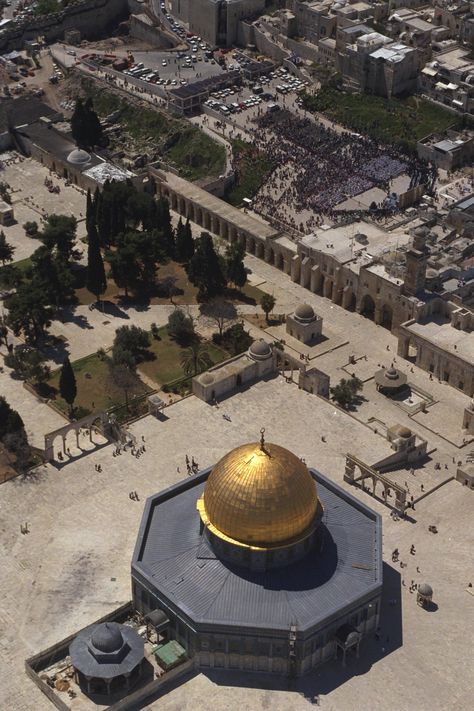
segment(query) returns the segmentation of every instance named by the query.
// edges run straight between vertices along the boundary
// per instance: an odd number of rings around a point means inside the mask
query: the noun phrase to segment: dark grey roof
[[[1,121],[8,124],[10,128],[21,125],[28,125],[35,122],[41,117],[46,117],[51,119],[63,116],[36,97],[24,97],[16,99],[7,98],[5,99],[0,99],[0,115],[6,117]]]
[[[26,136],[34,145],[38,146],[50,154],[66,163],[71,153],[76,150],[76,144],[70,135],[58,131],[52,126],[45,125],[39,121],[30,125],[17,129],[20,136]],[[91,154],[91,160],[86,164],[88,169],[103,162],[95,154]],[[77,166],[81,170],[85,165]]]
[[[80,632],[70,644],[69,652],[73,666],[86,676],[109,679],[114,678],[122,674],[132,672],[144,658],[144,640],[131,627],[113,622],[108,622],[86,628]],[[96,643],[100,644],[104,649],[99,648]]]
[[[382,558],[381,521],[379,515],[315,470],[310,470],[317,483],[318,494],[324,506],[322,529],[324,543],[322,551],[313,550],[302,560],[287,567],[263,572],[252,571],[225,563],[216,558],[205,537],[201,536],[196,501],[203,491],[210,468],[197,477],[185,481],[147,500],[132,563],[132,574],[145,581],[148,589],[154,590],[161,607],[183,614],[199,628],[211,625],[248,627],[256,629],[281,630],[286,635],[290,625],[297,625],[300,631],[309,633],[364,600],[373,598],[380,591],[382,584]]]
[[[119,624],[112,622],[105,622],[96,627],[91,637],[91,642],[95,648],[103,652],[108,653],[114,652],[122,647],[124,641],[121,633]]]

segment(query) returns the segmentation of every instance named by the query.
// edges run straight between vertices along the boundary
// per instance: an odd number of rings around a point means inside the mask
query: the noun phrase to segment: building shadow
[[[283,675],[273,675],[251,672],[211,669],[201,670],[212,682],[219,686],[240,687],[274,690],[291,690],[303,696],[311,703],[316,703],[319,696],[328,694],[353,678],[368,673],[377,662],[391,654],[401,647],[403,642],[401,589],[401,577],[398,571],[386,563],[383,563],[383,576],[384,580],[381,605],[380,628],[361,642],[359,659],[352,653],[347,654],[345,668],[339,659],[329,660],[311,673],[296,679]]]

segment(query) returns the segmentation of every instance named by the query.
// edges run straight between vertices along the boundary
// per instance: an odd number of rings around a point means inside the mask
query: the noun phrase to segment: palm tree
[[[190,346],[183,351],[181,358],[181,365],[186,376],[194,375],[208,368],[212,365],[212,360],[206,346],[196,339]]]

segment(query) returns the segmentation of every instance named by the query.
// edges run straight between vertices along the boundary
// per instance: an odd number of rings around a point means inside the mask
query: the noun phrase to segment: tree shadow
[[[98,310],[106,315],[127,320],[131,319],[130,318],[129,314],[122,308],[116,303],[108,300],[102,300],[100,306]]]
[[[255,298],[247,295],[239,289],[235,288],[228,287],[225,291],[225,296],[231,300],[240,302],[245,304],[252,305],[256,305],[256,301]]]

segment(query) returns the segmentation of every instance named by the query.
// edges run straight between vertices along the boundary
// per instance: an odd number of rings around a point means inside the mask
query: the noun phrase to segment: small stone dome
[[[438,277],[438,272],[434,269],[432,268],[428,268],[426,272],[426,277],[430,279],[433,279]]]
[[[313,320],[315,318],[315,314],[313,308],[308,304],[304,303],[299,305],[296,309],[294,313],[295,317],[300,320],[307,321]]]
[[[429,584],[425,583],[421,583],[418,587],[418,592],[422,595],[426,597],[430,597],[433,595],[433,591],[431,586]]]
[[[412,436],[412,433],[410,429],[406,427],[402,426],[398,428],[398,433],[400,437],[408,439],[408,438]]]
[[[213,383],[214,381],[214,377],[211,373],[207,372],[201,376],[200,380],[203,385],[208,385]]]
[[[249,349],[249,355],[254,358],[258,360],[262,360],[271,356],[272,350],[270,345],[264,340],[260,339],[252,343]]]
[[[83,166],[90,162],[91,158],[90,154],[82,149],[76,148],[68,155],[67,160],[70,163],[74,165]]]
[[[106,622],[97,626],[91,637],[91,643],[96,649],[104,653],[110,653],[115,652],[121,648],[123,644],[123,637],[118,624],[113,622]]]
[[[398,371],[392,366],[386,370],[386,377],[389,379],[396,379],[398,376]]]

